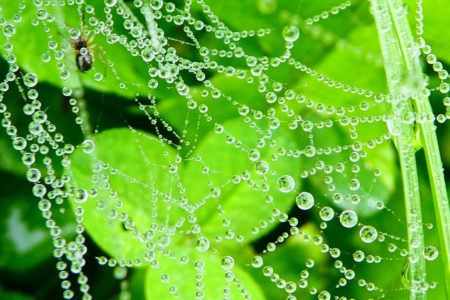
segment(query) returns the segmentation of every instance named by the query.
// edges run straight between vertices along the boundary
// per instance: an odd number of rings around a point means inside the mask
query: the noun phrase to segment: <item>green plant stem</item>
[[[427,96],[428,92],[425,87],[417,48],[412,47],[414,40],[405,14],[400,13],[397,17],[393,18],[398,33],[401,46],[403,53],[408,54],[404,57],[408,72],[415,82],[412,98],[416,114],[416,123],[420,131],[421,139],[424,149],[435,212],[437,226],[440,239],[442,261],[443,261],[447,299],[450,299],[450,210],[443,169],[437,138],[435,131],[434,116]],[[391,11],[394,3],[399,2],[398,0],[391,1]]]
[[[434,115],[427,97],[428,93],[425,87],[417,48],[410,48],[414,41],[406,16],[404,15],[393,19],[398,30],[401,46],[404,53],[411,52],[404,57],[408,68],[408,72],[417,84],[413,86],[415,90],[411,97],[413,101],[416,114],[416,123],[419,129],[422,143],[424,149],[431,189],[433,202],[440,241],[442,261],[443,261],[447,299],[450,299],[450,210],[443,169],[434,123]]]
[[[395,0],[371,0],[373,12],[377,28],[385,66],[385,70],[390,94],[393,113],[393,119],[388,125],[396,143],[401,167],[406,211],[410,270],[411,279],[410,286],[410,299],[427,299],[423,288],[426,284],[425,280],[426,274],[425,268],[423,223],[421,214],[420,197],[414,146],[414,132],[411,120],[414,115],[412,105],[409,98],[411,91],[409,84],[412,78],[411,67],[411,57],[410,48],[405,48],[406,41],[401,39],[406,35],[401,31],[409,30],[408,26],[404,26],[400,19],[405,17],[402,2]]]

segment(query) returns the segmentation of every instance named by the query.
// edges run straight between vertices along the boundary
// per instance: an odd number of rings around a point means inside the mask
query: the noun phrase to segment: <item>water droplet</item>
[[[31,88],[32,87],[36,86],[37,82],[38,84],[38,79],[36,75],[37,74],[32,73],[28,73],[23,77],[23,81],[26,86]]]
[[[13,24],[7,24],[3,29],[3,33],[6,37],[10,37],[15,34],[15,28]]]
[[[83,152],[87,153],[88,154],[92,153],[95,149],[95,143],[91,140],[88,139],[83,142],[81,146],[82,146]]]
[[[351,228],[355,226],[356,225],[358,221],[358,217],[356,213],[352,210],[346,210],[342,212],[340,216],[340,222],[342,225],[343,226],[347,228]]]
[[[377,239],[378,235],[377,229],[371,226],[363,226],[360,231],[359,234],[363,242],[367,243],[371,243]]]
[[[288,175],[283,175],[278,179],[277,184],[280,191],[284,193],[288,193],[295,189],[295,181],[292,176]]]
[[[320,218],[324,221],[328,221],[332,220],[335,214],[334,209],[330,207],[326,206],[324,206],[319,212],[319,214]]]
[[[22,137],[17,137],[13,139],[13,145],[14,149],[19,150],[19,151],[25,149],[25,148],[27,144],[26,140]]]
[[[144,61],[145,62],[149,62],[153,60],[154,56],[154,52],[148,47],[147,47],[142,50],[141,55]]]
[[[260,151],[257,149],[251,149],[248,154],[250,160],[253,161],[257,161],[260,157]]]
[[[208,239],[204,237],[201,237],[197,239],[196,243],[196,247],[197,251],[202,252],[208,251],[210,244]]]
[[[269,164],[265,161],[262,160],[255,164],[256,172],[259,175],[263,175],[267,173],[269,169]]]
[[[80,37],[81,35],[81,34],[80,30],[79,30],[75,28],[74,28],[70,30],[69,33],[70,38],[75,40],[76,39]]]
[[[79,189],[77,190],[76,190],[73,196],[75,202],[78,203],[83,203],[87,200],[88,196],[88,194],[86,190],[84,189]]]
[[[103,74],[98,72],[94,74],[94,77],[95,81],[101,81],[103,78]]]
[[[104,1],[106,6],[109,7],[113,7],[117,4],[117,0],[106,0]]]
[[[436,247],[432,246],[427,246],[424,250],[423,254],[426,260],[432,261],[436,259],[438,256],[438,251]]]
[[[263,264],[263,258],[260,256],[254,256],[252,259],[251,265],[255,268],[260,268]]]
[[[229,256],[226,256],[222,259],[221,263],[222,269],[227,270],[231,270],[234,266],[234,262],[233,258]]]
[[[37,184],[33,186],[32,191],[35,196],[40,198],[44,196],[46,194],[47,190],[47,188],[42,184]]]
[[[308,210],[312,208],[314,204],[314,199],[313,195],[308,192],[301,192],[296,198],[296,203],[298,207],[299,208],[303,210]]]
[[[331,296],[329,292],[325,290],[321,291],[318,295],[318,299],[321,300],[330,300],[331,298]]]
[[[282,32],[283,38],[284,38],[286,42],[292,43],[296,41],[297,40],[299,36],[299,32],[298,28],[292,25],[284,27],[284,28]]]
[[[360,262],[364,260],[365,256],[364,252],[361,250],[356,250],[353,254],[353,258],[355,262]]]
[[[41,174],[39,170],[35,168],[31,168],[27,171],[26,176],[29,181],[34,183],[35,182],[39,181],[40,177],[41,179]]]

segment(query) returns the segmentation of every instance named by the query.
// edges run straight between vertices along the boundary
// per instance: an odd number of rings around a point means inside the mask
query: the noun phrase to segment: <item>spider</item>
[[[94,40],[95,34],[89,39],[85,36],[81,35],[71,41],[72,48],[75,50],[75,62],[78,69],[82,72],[86,72],[92,68],[94,61],[94,48],[98,46],[98,47],[104,55],[105,53],[104,49],[99,45],[95,44],[91,45]],[[102,54],[98,53],[99,56],[104,66],[104,74],[106,71],[106,64]],[[85,27],[85,16],[84,11],[81,11],[82,17],[82,29],[86,28]]]
[[[80,36],[72,41],[72,46],[75,50],[75,61],[78,68],[83,73],[91,69],[94,61],[93,51],[92,49],[96,46],[94,45],[89,48],[89,44],[93,41],[93,37],[88,40],[83,36]]]
[[[97,47],[102,51],[100,52],[96,52],[102,62],[104,66],[104,74],[106,74],[106,63],[102,54],[103,53],[104,55],[105,51],[100,45],[95,44],[91,45],[94,39],[94,35],[89,39],[82,35],[77,38],[72,40],[71,44],[75,51],[75,62],[77,67],[80,71],[84,73],[91,69],[93,65],[94,61],[94,48]]]

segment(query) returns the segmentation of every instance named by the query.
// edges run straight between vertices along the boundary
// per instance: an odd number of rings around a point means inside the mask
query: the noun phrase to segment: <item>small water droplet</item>
[[[358,221],[358,217],[356,213],[352,210],[346,210],[342,212],[340,216],[340,222],[342,225],[343,226],[347,228],[351,228],[355,226],[356,225]]]
[[[284,193],[288,193],[295,189],[295,181],[292,176],[288,175],[283,175],[278,179],[277,184],[280,191]]]
[[[363,242],[367,243],[371,243],[377,239],[378,235],[377,229],[371,226],[363,226],[360,231],[359,234]]]
[[[312,208],[314,204],[314,199],[313,195],[308,192],[301,192],[296,198],[296,203],[299,208],[303,210],[308,210]]]
[[[196,243],[196,247],[197,251],[202,252],[208,251],[210,244],[208,239],[204,237],[201,237],[197,239]]]
[[[292,25],[284,27],[284,28],[282,32],[283,38],[284,38],[286,42],[292,43],[296,41],[299,37],[300,34],[298,28]]]

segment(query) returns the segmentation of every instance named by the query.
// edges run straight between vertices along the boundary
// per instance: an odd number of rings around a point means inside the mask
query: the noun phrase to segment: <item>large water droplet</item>
[[[39,170],[35,168],[31,168],[27,171],[26,175],[27,179],[31,182],[37,182],[41,178],[41,174]]]
[[[27,87],[32,87],[36,86],[37,82],[38,82],[38,78],[37,78],[36,74],[32,73],[28,73],[23,77],[23,81],[24,83]]]
[[[278,179],[277,184],[280,191],[284,193],[288,193],[295,189],[295,180],[289,175],[283,175]]]
[[[113,7],[117,4],[117,0],[105,0],[105,5],[108,7]]]
[[[83,152],[88,153],[86,154],[92,153],[95,149],[95,143],[91,140],[88,139],[88,140],[83,141],[82,146]]]
[[[284,27],[284,28],[282,32],[283,37],[287,43],[288,42],[292,43],[294,42],[298,39],[299,35],[299,31],[298,28],[292,25]]]
[[[196,247],[197,251],[202,252],[208,251],[210,244],[208,239],[204,237],[201,237],[197,239],[196,243]]]
[[[351,228],[355,226],[356,225],[358,221],[358,217],[356,213],[352,210],[346,210],[342,212],[340,216],[340,222],[342,225],[343,226],[347,228]]]
[[[319,215],[322,220],[325,221],[329,221],[334,218],[335,213],[333,209],[333,208],[326,206],[319,211]]]
[[[438,251],[436,247],[432,246],[427,246],[424,250],[423,254],[425,258],[426,259],[430,261],[431,261],[435,260],[438,256]]]
[[[313,195],[308,192],[301,192],[296,198],[296,203],[299,208],[303,210],[308,210],[312,208],[314,204],[314,199]]]
[[[254,256],[251,263],[254,268],[260,268],[263,264],[263,258],[260,256]]]
[[[371,243],[377,239],[378,235],[377,229],[371,226],[363,226],[360,231],[359,234],[363,242],[367,243]]]
[[[232,269],[234,265],[234,261],[232,257],[228,256],[226,256],[222,259],[221,263],[222,269],[226,270],[230,270]]]

